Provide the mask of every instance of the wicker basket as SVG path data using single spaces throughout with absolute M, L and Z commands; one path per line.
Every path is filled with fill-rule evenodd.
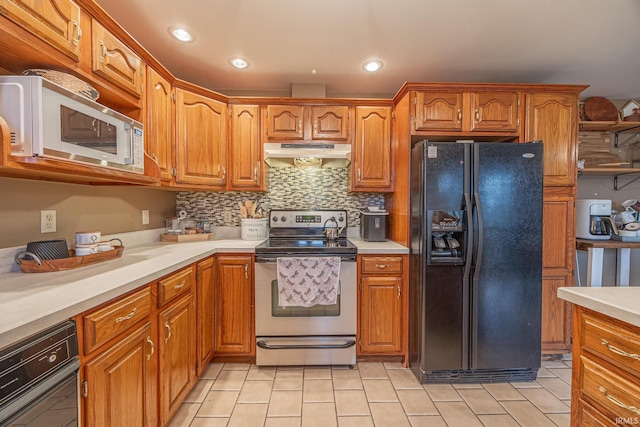
M 40 76 L 69 90 L 90 99 L 94 101 L 99 98 L 99 92 L 92 86 L 80 79 L 70 74 L 54 70 L 42 69 L 27 69 L 22 72 L 23 75 L 32 76 Z

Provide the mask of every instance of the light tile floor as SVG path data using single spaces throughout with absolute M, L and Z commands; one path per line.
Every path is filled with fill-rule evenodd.
M 536 381 L 530 382 L 479 384 L 443 384 L 421 385 L 409 370 L 396 363 L 360 362 L 354 370 L 343 367 L 258 367 L 254 365 L 234 363 L 214 363 L 209 366 L 170 424 L 171 427 L 383 427 L 508 427 L 512 426 L 539 427 L 569 427 L 571 366 L 570 360 L 543 361 Z

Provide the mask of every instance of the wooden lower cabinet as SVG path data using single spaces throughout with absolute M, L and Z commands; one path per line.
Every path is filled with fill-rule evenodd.
M 196 343 L 195 310 L 193 295 L 189 292 L 188 294 L 161 311 L 158 316 L 159 324 L 159 334 L 158 341 L 160 364 L 159 381 L 160 425 L 165 425 L 178 409 L 197 379 L 195 371 L 196 361 Z
M 196 374 L 200 375 L 212 358 L 214 354 L 215 346 L 215 308 L 214 304 L 215 282 L 215 257 L 210 257 L 197 263 L 196 267 L 197 271 L 196 276 L 196 312 L 197 334 L 197 355 Z
M 218 255 L 217 260 L 217 278 L 215 286 L 215 305 L 216 309 L 215 320 L 215 356 L 255 356 L 254 317 L 253 302 L 254 298 L 253 289 L 253 257 L 249 255 Z
M 403 334 L 405 321 L 403 317 L 406 312 L 404 308 L 407 280 L 405 269 L 408 268 L 407 256 L 359 256 L 359 272 L 358 306 L 359 311 L 358 330 L 358 355 L 401 355 L 405 348 Z
M 110 426 L 147 427 L 158 426 L 156 414 L 157 359 L 154 354 L 155 344 L 152 338 L 152 327 L 149 321 L 133 329 L 87 363 L 84 367 L 85 388 L 84 407 L 84 425 L 94 427 Z
M 571 410 L 571 427 L 630 425 L 640 424 L 640 361 L 637 355 L 640 344 L 640 327 L 635 326 L 579 306 L 574 306 L 574 329 Z

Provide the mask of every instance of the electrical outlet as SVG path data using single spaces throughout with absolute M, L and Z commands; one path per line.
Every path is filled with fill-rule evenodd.
M 144 225 L 148 225 L 150 220 L 149 217 L 149 210 L 142 210 L 142 224 Z
M 232 220 L 232 212 L 230 211 L 224 211 L 223 216 L 223 222 L 226 224 L 230 223 Z
M 41 216 L 40 227 L 41 233 L 47 233 L 56 232 L 56 210 L 41 210 Z

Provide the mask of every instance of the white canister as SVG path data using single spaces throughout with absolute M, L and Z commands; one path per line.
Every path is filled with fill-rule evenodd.
M 87 245 L 96 244 L 100 241 L 101 237 L 101 231 L 85 231 L 83 232 L 76 232 L 75 237 L 76 245 Z
M 242 240 L 265 240 L 268 236 L 268 227 L 267 218 L 260 219 L 241 219 L 241 236 Z
M 84 256 L 97 253 L 98 252 L 98 248 L 97 244 L 77 244 L 75 250 L 75 255 L 78 256 Z

